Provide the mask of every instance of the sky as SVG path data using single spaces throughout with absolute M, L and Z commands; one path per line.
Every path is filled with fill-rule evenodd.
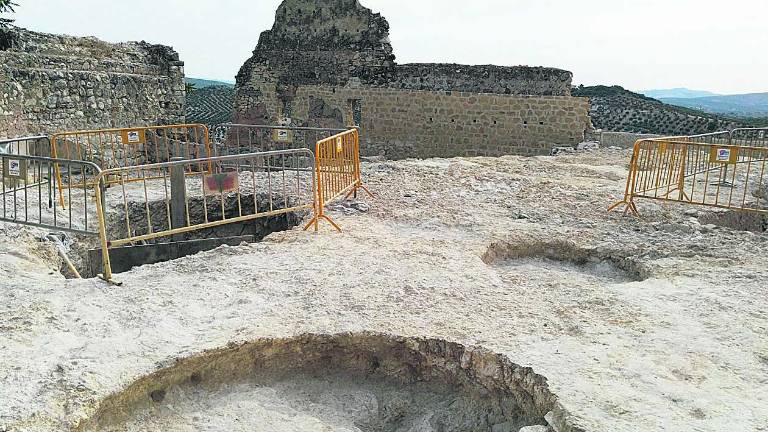
M 415 62 L 547 66 L 573 71 L 575 85 L 619 85 L 634 90 L 683 87 L 725 94 L 768 92 L 768 29 L 765 18 L 768 14 L 768 0 L 731 0 L 727 2 L 706 0 L 361 0 L 362 4 L 384 15 L 390 23 L 390 36 L 398 63 Z M 257 44 L 260 32 L 271 28 L 279 0 L 17 0 L 16 24 L 37 31 L 95 37 L 112 42 L 140 40 L 174 46 L 185 63 L 186 76 L 231 81 Z

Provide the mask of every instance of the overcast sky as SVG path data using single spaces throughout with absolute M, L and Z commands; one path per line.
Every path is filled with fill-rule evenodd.
M 418 62 L 450 62 L 470 64 L 537 65 L 564 68 L 574 72 L 574 84 L 617 84 L 635 90 L 682 87 L 725 93 L 768 92 L 768 0 L 505 0 L 360 0 L 364 5 L 384 15 L 391 24 L 391 40 L 399 63 Z M 19 4 L 16 16 L 18 25 L 38 31 L 96 36 L 107 41 L 141 40 L 172 45 L 186 62 L 186 76 L 213 79 L 232 80 L 257 43 L 260 32 L 271 27 L 279 0 L 16 0 Z

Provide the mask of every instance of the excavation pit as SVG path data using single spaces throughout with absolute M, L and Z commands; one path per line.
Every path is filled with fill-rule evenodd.
M 597 283 L 620 283 L 645 280 L 648 276 L 647 271 L 633 259 L 616 252 L 609 252 L 583 248 L 578 246 L 571 242 L 562 240 L 541 241 L 537 240 L 527 240 L 515 242 L 496 242 L 490 245 L 483 257 L 484 263 L 497 267 L 502 267 L 506 270 L 535 275 L 545 272 L 549 274 L 550 279 L 557 276 L 561 279 L 567 279 L 574 276 L 591 280 Z
M 699 216 L 699 222 L 704 225 L 710 224 L 738 231 L 747 231 L 755 233 L 761 233 L 768 232 L 768 215 L 752 212 L 736 211 L 730 210 L 728 211 L 719 211 L 709 212 Z
M 555 396 L 549 391 L 545 378 L 524 367 L 513 364 L 504 356 L 479 348 L 469 348 L 442 340 L 406 338 L 364 333 L 335 335 L 306 335 L 291 339 L 267 339 L 221 349 L 183 360 L 138 380 L 121 392 L 103 400 L 94 415 L 80 425 L 78 431 L 141 431 L 246 430 L 280 432 L 295 431 L 424 432 L 513 431 L 529 425 L 546 425 L 545 415 L 553 410 L 556 418 L 565 418 Z
M 120 273 L 144 265 L 170 261 L 201 252 L 211 250 L 223 245 L 235 246 L 244 243 L 258 242 L 270 234 L 291 229 L 299 224 L 304 215 L 296 212 L 287 213 L 216 226 L 158 238 L 132 245 L 110 248 L 110 260 L 113 273 Z M 191 197 L 188 202 L 189 226 L 196 225 L 278 210 L 291 207 L 293 203 L 276 194 L 242 194 L 238 197 L 232 194 L 223 200 L 199 197 Z M 128 202 L 127 211 L 123 208 L 113 209 L 108 216 L 108 238 L 129 238 L 127 227 L 131 227 L 131 236 L 138 236 L 170 230 L 168 208 L 166 200 L 156 200 L 148 203 L 134 201 Z M 102 250 L 93 240 L 89 250 L 79 250 L 86 255 L 75 259 L 82 263 L 84 277 L 94 277 L 102 272 Z

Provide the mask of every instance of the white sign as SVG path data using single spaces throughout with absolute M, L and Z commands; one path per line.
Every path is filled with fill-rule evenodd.
M 283 129 L 277 129 L 273 131 L 273 140 L 277 142 L 289 143 L 293 141 L 293 133 L 291 130 Z
M 9 159 L 8 166 L 8 175 L 11 176 L 16 177 L 20 177 L 21 175 L 21 161 L 18 159 Z
M 129 131 L 127 134 L 129 143 L 139 143 L 140 141 L 139 131 Z
M 729 162 L 731 158 L 731 149 L 725 148 L 718 148 L 717 151 L 716 160 L 719 162 Z

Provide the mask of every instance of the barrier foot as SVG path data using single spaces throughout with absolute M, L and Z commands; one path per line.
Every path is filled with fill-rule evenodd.
M 359 188 L 363 190 L 367 193 L 370 198 L 374 198 L 374 195 L 368 190 L 366 186 L 361 184 L 359 187 Z
M 320 218 L 322 218 L 329 222 L 340 234 L 342 231 L 342 230 L 332 219 L 325 215 L 321 215 Z
M 349 199 L 349 197 L 353 195 L 357 198 L 357 193 L 359 189 L 363 190 L 367 193 L 370 198 L 374 198 L 374 196 L 364 185 L 360 184 L 360 185 L 356 187 L 346 195 L 344 199 Z
M 334 222 L 331 218 L 325 215 L 315 216 L 304 228 L 304 231 L 307 231 L 311 226 L 315 225 L 315 231 L 317 232 L 319 228 L 319 223 L 320 219 L 324 219 L 332 225 L 334 229 L 341 233 L 342 231 L 339 225 Z
M 123 285 L 123 282 L 119 281 L 115 281 L 114 279 L 109 279 L 105 278 L 103 274 L 99 274 L 98 277 L 102 280 L 113 286 L 118 286 L 118 287 Z
M 314 216 L 305 226 L 303 230 L 306 231 L 313 225 L 315 226 L 315 230 L 317 233 L 318 229 L 318 222 L 319 224 L 318 217 L 316 216 Z
M 625 204 L 625 208 L 623 214 L 625 215 L 630 212 L 637 217 L 641 217 L 634 202 L 623 200 L 625 201 L 620 201 L 616 203 L 608 208 L 608 212 L 611 212 L 620 206 Z

